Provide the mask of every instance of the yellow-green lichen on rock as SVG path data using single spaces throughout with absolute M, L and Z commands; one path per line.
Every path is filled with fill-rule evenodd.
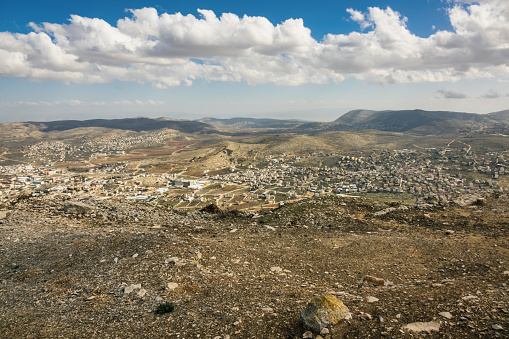
M 345 305 L 333 295 L 323 295 L 314 298 L 310 301 L 306 308 L 301 312 L 300 317 L 304 327 L 313 331 L 319 333 L 330 324 L 334 324 L 343 319 L 351 319 L 351 314 Z

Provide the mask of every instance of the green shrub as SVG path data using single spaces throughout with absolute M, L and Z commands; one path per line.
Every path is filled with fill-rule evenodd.
M 175 307 L 173 303 L 166 302 L 164 303 L 160 303 L 155 312 L 157 314 L 162 314 L 169 313 L 173 311 Z

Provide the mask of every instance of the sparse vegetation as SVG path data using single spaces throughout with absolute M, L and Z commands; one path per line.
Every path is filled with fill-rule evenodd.
M 155 311 L 156 314 L 160 314 L 160 315 L 168 313 L 173 312 L 175 308 L 175 306 L 173 303 L 167 302 L 163 302 L 165 303 L 160 303 L 157 307 Z

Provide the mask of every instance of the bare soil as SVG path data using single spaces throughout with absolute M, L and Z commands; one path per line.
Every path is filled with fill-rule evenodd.
M 87 202 L 83 211 L 70 208 L 75 202 L 59 198 L 29 198 L 5 209 L 6 215 L 0 222 L 0 337 L 7 338 L 228 338 L 302 338 L 305 331 L 298 316 L 313 296 L 329 293 L 336 295 L 352 312 L 353 318 L 331 326 L 324 338 L 413 337 L 425 334 L 403 331 L 404 324 L 436 320 L 441 323 L 440 330 L 425 335 L 432 338 L 505 337 L 509 330 L 509 237 L 509 197 L 502 195 L 476 201 L 466 206 L 450 205 L 425 208 L 409 207 L 361 199 L 320 198 L 292 204 L 262 215 L 222 211 L 216 208 L 186 214 L 159 206 L 131 204 L 113 201 Z M 366 275 L 378 277 L 387 281 L 386 286 L 371 286 L 358 283 Z M 155 309 L 163 302 L 174 303 L 174 312 L 156 315 Z M 451 312 L 451 319 L 440 316 L 439 312 Z M 379 301 L 367 302 L 367 296 L 377 297 Z M 169 288 L 167 283 L 177 283 L 177 288 Z

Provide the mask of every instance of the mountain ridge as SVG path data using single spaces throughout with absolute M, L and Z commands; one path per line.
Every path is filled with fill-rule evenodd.
M 185 133 L 220 133 L 231 133 L 236 130 L 243 131 L 283 133 L 305 133 L 335 131 L 364 130 L 371 130 L 425 134 L 443 134 L 467 131 L 476 131 L 495 127 L 509 130 L 509 109 L 485 114 L 445 111 L 428 111 L 419 109 L 411 110 L 385 110 L 379 111 L 358 109 L 347 112 L 332 122 L 318 122 L 295 119 L 281 119 L 240 117 L 223 119 L 209 117 L 196 120 L 172 119 L 164 117 L 158 118 L 148 118 L 144 117 L 113 119 L 65 120 L 42 122 L 31 121 L 20 123 L 4 123 L 0 124 L 2 130 L 26 128 L 43 133 L 55 131 L 65 131 L 80 128 L 91 128 L 96 127 L 137 132 L 170 129 Z

